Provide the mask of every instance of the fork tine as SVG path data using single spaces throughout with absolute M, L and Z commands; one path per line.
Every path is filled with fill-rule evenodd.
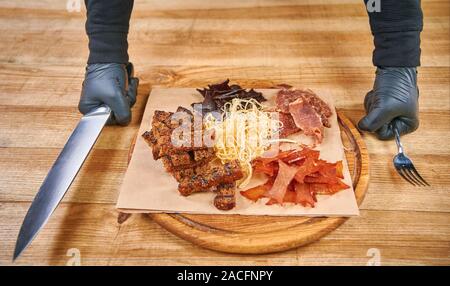
M 399 175 L 405 180 L 411 184 L 415 186 L 416 186 L 414 182 L 412 181 L 407 177 L 405 177 L 407 176 L 403 174 L 403 172 L 402 168 L 399 167 L 398 169 L 396 166 L 396 169 Z
M 405 176 L 406 177 L 408 178 L 410 183 L 415 186 L 419 186 L 421 185 L 417 183 L 407 171 L 408 170 L 404 167 L 402 167 L 402 172 Z
M 430 186 L 430 184 L 424 179 L 423 178 L 418 172 L 414 166 L 413 164 L 411 167 L 413 173 L 417 176 L 424 185 L 424 186 L 427 185 L 425 186 Z
M 409 166 L 404 168 L 404 172 L 415 182 L 417 186 L 424 186 L 426 185 L 422 183 L 414 174 L 411 169 L 411 166 L 410 168 Z

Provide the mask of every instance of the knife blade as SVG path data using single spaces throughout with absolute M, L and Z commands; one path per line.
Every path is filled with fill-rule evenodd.
M 18 235 L 13 257 L 13 261 L 18 258 L 23 251 L 27 248 L 46 223 L 66 193 L 84 162 L 89 153 L 110 116 L 111 112 L 109 107 L 102 105 L 83 116 L 66 143 L 43 182 L 28 211 L 25 217 Z

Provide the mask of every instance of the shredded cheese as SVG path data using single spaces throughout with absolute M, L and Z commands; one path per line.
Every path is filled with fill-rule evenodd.
M 261 156 L 267 151 L 272 143 L 285 141 L 282 139 L 278 139 L 278 131 L 282 128 L 282 124 L 274 115 L 274 113 L 263 111 L 262 105 L 254 99 L 242 99 L 236 98 L 224 105 L 224 112 L 220 118 L 214 117 L 211 113 L 204 117 L 204 127 L 208 130 L 213 130 L 214 138 L 214 147 L 216 156 L 220 159 L 223 164 L 238 159 L 245 176 L 239 183 L 239 187 L 244 187 L 250 181 L 252 174 L 251 160 Z

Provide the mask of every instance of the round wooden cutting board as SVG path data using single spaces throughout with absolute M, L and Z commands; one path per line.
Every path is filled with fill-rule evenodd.
M 223 215 L 167 214 L 163 213 L 148 214 L 154 221 L 172 233 L 197 245 L 210 249 L 223 252 L 247 254 L 259 254 L 283 251 L 311 243 L 321 238 L 338 227 L 348 219 L 343 217 L 291 217 Z M 369 159 L 366 147 L 358 131 L 350 120 L 338 111 L 338 119 L 341 129 L 341 133 L 350 172 L 352 177 L 357 203 L 361 204 L 368 186 L 369 178 Z

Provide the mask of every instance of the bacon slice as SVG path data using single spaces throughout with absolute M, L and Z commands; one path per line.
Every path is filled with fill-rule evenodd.
M 336 182 L 338 183 L 328 184 L 328 194 L 333 194 L 338 192 L 342 190 L 348 189 L 349 187 L 348 185 L 341 181 Z
M 302 163 L 305 158 L 309 157 L 317 161 L 321 152 L 305 147 L 301 149 L 292 150 L 280 151 L 275 155 L 271 157 L 264 157 L 258 158 L 253 161 L 254 163 L 261 162 L 266 165 L 272 163 L 276 162 L 277 160 L 281 160 L 287 164 L 291 164 L 295 163 L 297 164 Z
M 240 193 L 246 198 L 256 202 L 259 199 L 265 196 L 265 194 L 272 186 L 274 182 L 274 181 L 271 176 L 265 183 L 249 189 L 245 191 L 241 191 Z
M 319 159 L 320 155 L 319 151 L 305 147 L 301 149 L 284 151 L 280 152 L 275 156 L 268 158 L 257 158 L 252 163 L 255 172 L 259 172 L 268 175 L 268 180 L 265 184 L 240 192 L 243 196 L 253 201 L 257 201 L 262 198 L 269 198 L 267 205 L 287 203 L 301 204 L 305 207 L 314 207 L 317 201 L 316 194 L 326 195 L 330 195 L 350 187 L 340 180 L 343 179 L 343 168 L 342 161 L 332 163 Z
M 285 203 L 296 203 L 296 195 L 295 191 L 291 191 L 290 190 L 286 191 L 283 201 Z M 274 199 L 270 199 L 266 204 L 266 205 L 270 205 L 277 204 L 277 201 Z
M 299 183 L 304 183 L 304 181 L 305 177 L 309 175 L 318 171 L 319 167 L 316 163 L 315 165 L 314 159 L 308 157 L 303 164 L 299 167 L 297 172 L 295 176 L 295 180 Z
M 264 164 L 268 164 L 272 162 L 276 162 L 278 160 L 283 160 L 288 157 L 296 153 L 298 151 L 296 150 L 289 150 L 285 151 L 279 151 L 275 156 L 267 157 L 261 157 L 254 160 L 256 161 L 260 161 Z
M 343 166 L 342 161 L 338 161 L 337 163 L 336 161 L 336 174 L 338 178 L 344 179 L 343 170 Z
M 245 191 L 241 191 L 240 194 L 248 199 L 253 201 L 255 202 L 261 198 L 265 196 L 263 195 L 268 191 L 269 187 L 267 187 L 264 185 L 260 185 L 249 189 Z
M 252 164 L 253 169 L 255 173 L 262 173 L 267 175 L 271 177 L 276 175 L 278 171 L 278 164 L 275 163 L 277 162 L 273 162 L 265 163 L 264 161 L 260 160 L 255 160 Z
M 316 111 L 315 109 L 302 98 L 300 98 L 295 101 L 289 104 L 289 110 L 297 127 L 299 127 L 304 133 L 306 135 L 315 137 L 317 143 L 321 143 L 323 139 L 323 135 L 324 129 L 320 115 Z
M 318 160 L 320 155 L 320 152 L 316 150 L 313 150 L 309 148 L 302 148 L 304 149 L 293 151 L 295 152 L 290 151 L 292 152 L 283 160 L 287 163 L 295 163 L 298 165 L 302 165 L 305 160 L 303 159 L 309 158 L 312 160 Z
M 294 166 L 290 166 L 283 162 L 284 161 L 279 160 L 279 170 L 277 176 L 271 189 L 266 192 L 265 196 L 274 199 L 279 203 L 282 204 L 288 186 L 298 172 L 298 167 Z
M 285 194 L 283 200 L 283 202 L 288 203 L 296 203 L 296 195 L 293 182 L 291 182 L 288 186 Z M 266 205 L 270 205 L 277 204 L 277 202 L 276 200 L 272 198 L 266 204 Z
M 265 196 L 264 195 L 270 188 L 271 187 L 264 184 L 249 189 L 245 191 L 241 191 L 240 193 L 246 198 L 255 202 L 261 198 Z
M 309 205 L 310 207 L 314 207 L 316 201 L 317 201 L 313 195 L 310 188 L 310 184 L 306 184 L 296 183 L 295 185 L 295 189 L 296 197 L 295 202 L 304 206 L 305 207 Z
M 338 182 L 330 184 L 315 183 L 311 184 L 312 191 L 317 194 L 326 195 L 331 195 L 336 193 L 342 190 L 349 188 L 350 187 L 341 181 L 338 181 Z
M 338 181 L 338 179 L 336 178 L 320 175 L 316 177 L 308 176 L 307 175 L 304 179 L 304 183 L 315 184 L 313 183 L 322 184 L 336 184 Z

